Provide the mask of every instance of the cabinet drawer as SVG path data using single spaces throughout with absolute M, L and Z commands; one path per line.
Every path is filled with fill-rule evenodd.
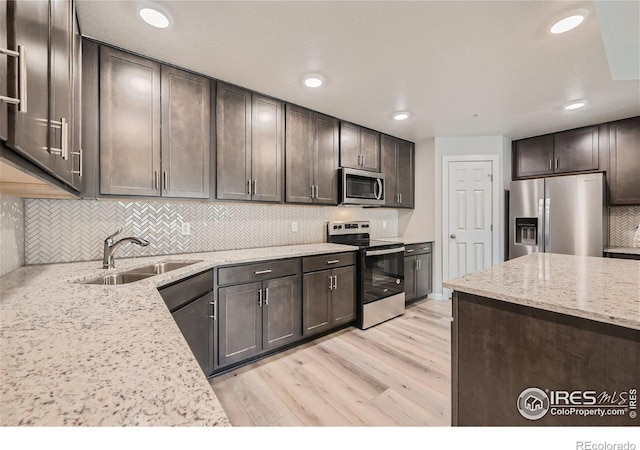
M 409 256 L 419 254 L 427 253 L 431 253 L 432 249 L 432 242 L 427 242 L 425 243 L 421 243 L 406 245 L 405 248 L 405 256 Z
M 244 265 L 225 267 L 218 269 L 218 285 L 220 286 L 258 281 L 292 275 L 299 273 L 300 267 L 299 259 L 276 260 L 266 261 Z
M 343 253 L 339 253 L 316 256 L 308 257 L 303 258 L 302 267 L 303 272 L 309 272 L 353 265 L 356 263 L 356 257 L 355 252 L 347 252 Z
M 210 292 L 213 290 L 213 271 L 210 270 L 199 274 L 166 287 L 160 289 L 159 292 L 170 311 L 174 311 L 185 304 Z

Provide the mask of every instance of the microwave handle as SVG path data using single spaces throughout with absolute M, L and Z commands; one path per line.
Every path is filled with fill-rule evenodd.
M 383 192 L 383 187 L 382 180 L 378 178 L 376 180 L 376 184 L 377 188 L 378 189 L 374 188 L 374 194 L 377 200 L 381 200 Z

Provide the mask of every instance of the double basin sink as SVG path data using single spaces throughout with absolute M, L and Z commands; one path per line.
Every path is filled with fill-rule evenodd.
M 120 273 L 106 275 L 82 282 L 85 284 L 106 285 L 118 285 L 125 284 L 137 281 L 178 269 L 201 262 L 201 260 L 197 261 L 191 261 L 175 262 L 169 261 L 136 268 Z

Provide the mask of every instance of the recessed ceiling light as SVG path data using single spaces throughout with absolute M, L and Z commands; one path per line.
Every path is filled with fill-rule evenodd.
M 551 33 L 556 34 L 564 33 L 573 29 L 580 25 L 588 15 L 588 11 L 582 9 L 580 12 L 564 18 L 560 20 L 553 25 L 550 30 Z
M 320 76 L 316 75 L 310 75 L 305 78 L 304 83 L 307 87 L 309 87 L 314 88 L 319 87 L 323 84 L 323 80 Z
M 564 109 L 567 110 L 574 110 L 579 109 L 583 107 L 587 104 L 587 100 L 576 100 L 578 101 L 573 101 L 564 105 Z
M 394 120 L 398 121 L 402 121 L 408 119 L 410 115 L 409 113 L 405 111 L 400 111 L 402 112 L 398 112 L 394 113 L 393 118 Z
M 156 9 L 148 7 L 144 7 L 139 10 L 139 14 L 142 19 L 148 24 L 157 28 L 167 28 L 170 23 L 169 18 L 162 12 Z

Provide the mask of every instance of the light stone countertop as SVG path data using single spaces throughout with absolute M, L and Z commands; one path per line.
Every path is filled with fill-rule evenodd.
M 102 270 L 100 261 L 22 267 L 0 278 L 0 426 L 30 425 L 45 426 L 79 425 L 96 426 L 138 425 L 143 426 L 229 426 L 227 417 L 156 288 L 220 265 L 357 250 L 353 247 L 334 244 L 309 244 L 288 246 L 124 259 L 116 259 L 116 269 Z M 133 283 L 117 286 L 78 284 L 82 280 L 168 260 L 175 261 L 202 260 L 198 263 Z
M 627 254 L 636 255 L 640 255 L 640 248 L 628 247 L 609 247 L 604 249 L 604 252 L 612 253 Z
M 496 299 L 508 302 L 634 329 L 640 330 L 640 261 L 608 258 L 577 256 L 543 253 L 533 253 L 443 283 L 444 287 L 458 291 Z
M 398 242 L 402 243 L 406 245 L 429 242 L 433 242 L 433 240 L 422 237 L 398 236 L 393 237 L 383 237 L 378 239 L 386 241 Z

